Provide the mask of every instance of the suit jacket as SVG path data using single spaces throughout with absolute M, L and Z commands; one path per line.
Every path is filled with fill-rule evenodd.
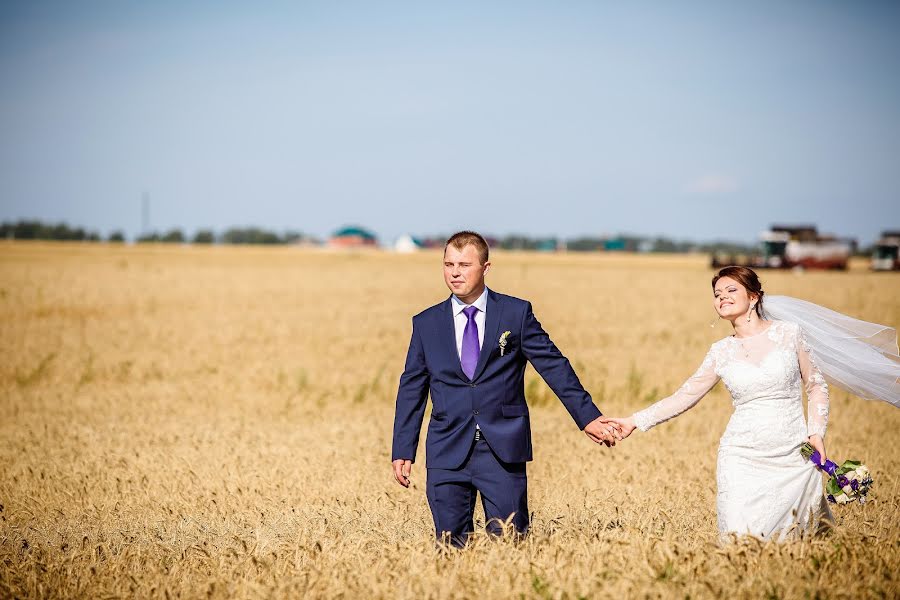
M 569 362 L 556 347 L 533 314 L 532 303 L 488 290 L 484 339 L 478 364 L 471 381 L 462 371 L 456 345 L 454 320 L 450 298 L 413 317 L 413 332 L 397 396 L 393 436 L 392 460 L 407 459 L 414 461 L 429 392 L 433 405 L 426 443 L 426 466 L 430 468 L 455 469 L 463 464 L 471 446 L 477 422 L 492 449 L 502 461 L 513 463 L 533 460 L 529 414 L 524 392 L 524 374 L 526 363 L 530 362 L 562 402 L 580 429 L 601 415 L 576 375 Z M 502 357 L 499 342 L 502 332 L 510 331 Z

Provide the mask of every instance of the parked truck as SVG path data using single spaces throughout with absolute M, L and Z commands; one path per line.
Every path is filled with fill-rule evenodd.
M 876 243 L 873 250 L 871 269 L 877 271 L 896 271 L 900 270 L 900 230 L 894 231 L 883 231 L 881 237 Z
M 769 230 L 760 234 L 760 252 L 740 259 L 734 256 L 713 255 L 712 266 L 716 268 L 736 264 L 757 268 L 790 269 L 794 268 L 813 269 L 833 269 L 846 270 L 849 259 L 855 248 L 855 240 L 819 234 L 815 225 L 773 225 Z

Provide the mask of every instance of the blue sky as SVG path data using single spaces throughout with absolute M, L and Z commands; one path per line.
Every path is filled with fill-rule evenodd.
M 141 194 L 150 194 L 152 229 L 253 225 L 325 235 L 345 223 L 363 223 L 388 240 L 406 231 L 430 235 L 470 227 L 494 234 L 575 235 L 627 232 L 695 239 L 751 240 L 772 222 L 814 222 L 823 230 L 871 242 L 881 229 L 900 226 L 900 3 L 874 2 L 452 2 L 322 2 L 318 3 L 118 2 L 5 2 L 0 5 L 0 219 L 37 218 L 137 234 L 141 226 Z

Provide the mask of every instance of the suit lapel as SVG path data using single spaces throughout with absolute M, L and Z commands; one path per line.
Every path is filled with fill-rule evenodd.
M 450 353 L 449 356 L 455 367 L 455 371 L 463 381 L 470 381 L 462 370 L 460 359 L 457 349 L 455 323 L 453 311 L 453 303 L 450 297 L 445 303 L 444 315 L 442 319 L 444 322 L 446 345 Z
M 498 333 L 503 305 L 500 297 L 489 289 L 486 307 L 486 316 L 484 337 L 477 366 L 472 381 L 476 380 L 481 374 L 485 368 L 489 357 L 495 346 L 495 340 L 499 340 Z

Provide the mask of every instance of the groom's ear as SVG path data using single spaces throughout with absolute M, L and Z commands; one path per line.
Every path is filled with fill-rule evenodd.
M 490 269 L 491 267 L 491 263 L 488 261 L 483 264 L 483 275 L 486 275 Z

